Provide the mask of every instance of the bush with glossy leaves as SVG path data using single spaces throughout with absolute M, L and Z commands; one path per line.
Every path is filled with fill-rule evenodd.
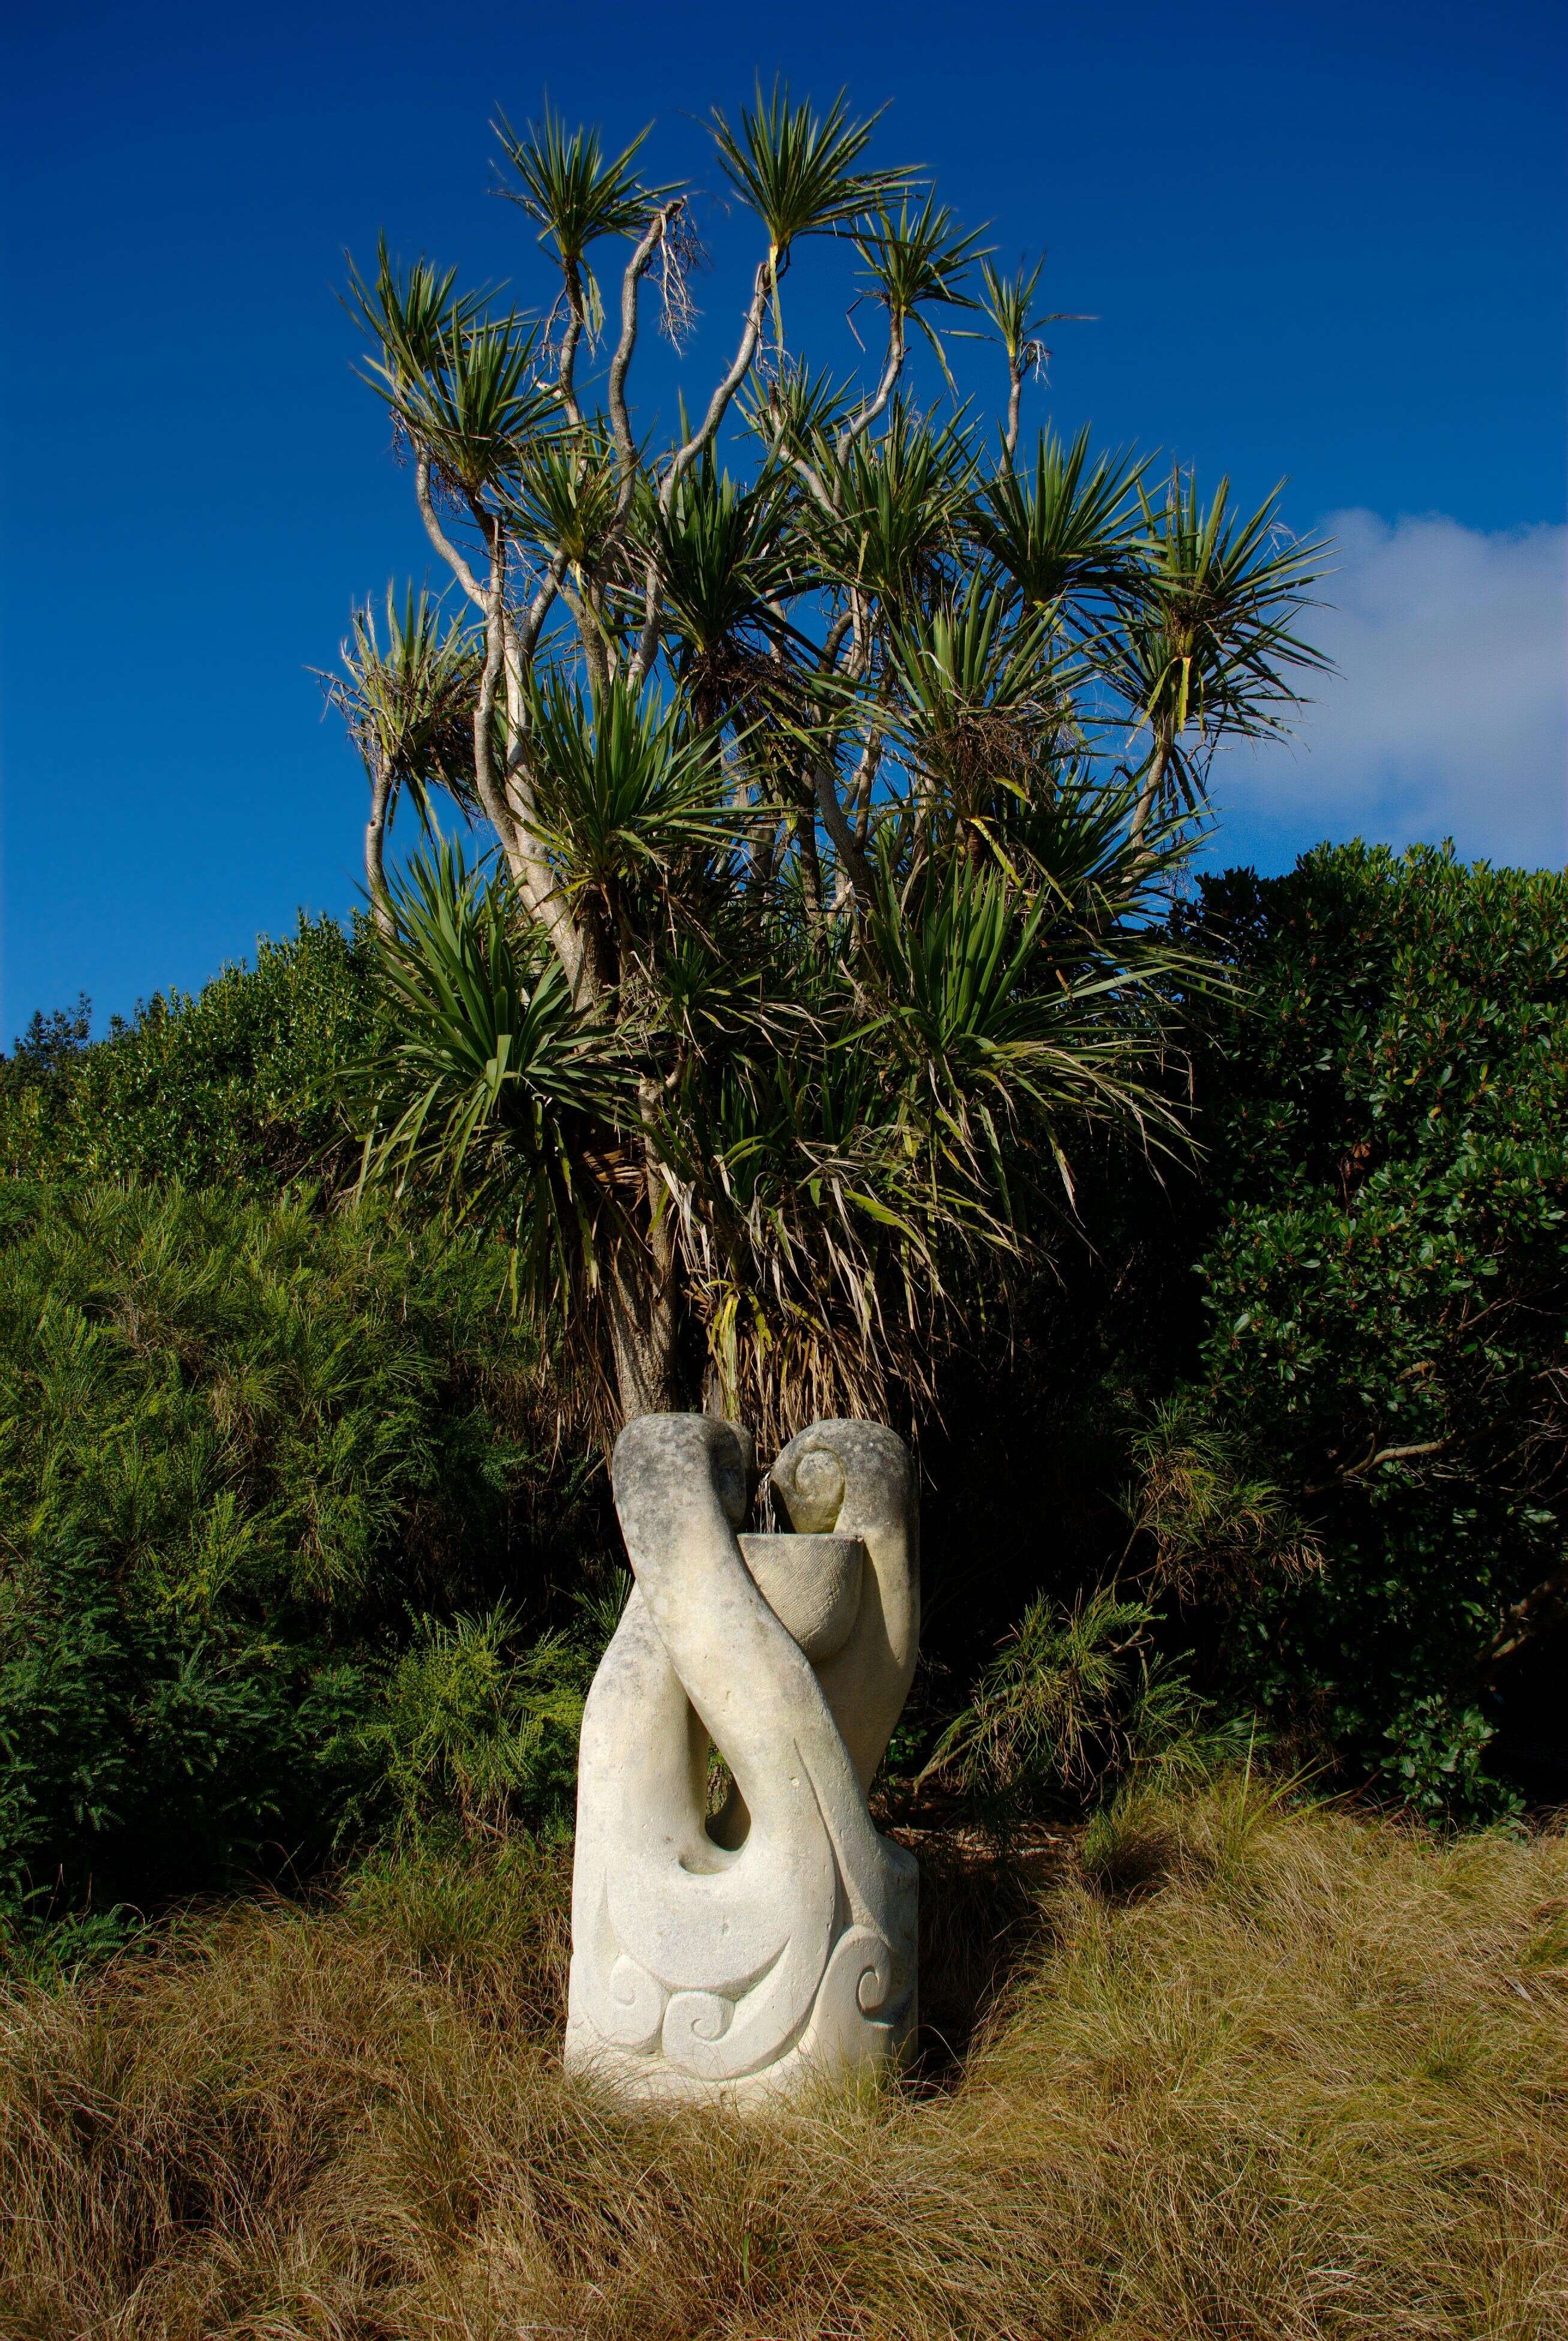
M 1203 882 L 1197 918 L 1247 989 L 1213 1030 L 1199 1071 L 1213 1233 L 1198 1263 L 1206 1318 L 1199 1385 L 1203 1410 L 1282 1497 L 1321 1565 L 1255 1571 L 1226 1637 L 1236 1679 L 1350 1764 L 1432 1812 L 1484 1810 L 1498 1792 L 1480 1758 L 1496 1725 L 1527 1737 L 1527 1669 L 1568 1608 L 1568 877 L 1463 865 L 1446 851 L 1321 847 L 1279 880 L 1237 871 Z

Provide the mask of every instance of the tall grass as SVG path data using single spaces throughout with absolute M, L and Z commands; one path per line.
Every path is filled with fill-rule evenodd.
M 1329 1809 L 1295 1809 L 1245 1778 L 1192 1793 L 1147 1785 L 1010 1898 L 953 1858 L 928 1875 L 928 1981 L 938 1999 L 960 1966 L 973 1986 L 1004 1930 L 1013 1975 L 966 2057 L 946 2077 L 821 2100 L 775 2118 L 619 2117 L 558 2068 L 566 1857 L 506 1849 L 463 1867 L 389 1858 L 317 1911 L 253 1904 L 185 1924 L 74 1987 L 16 1991 L 0 2023 L 0 2326 L 7 2341 L 246 2336 L 246 2341 L 480 2341 L 561 2334 L 656 2341 L 829 2337 L 1212 2341 L 1561 2336 L 1568 2324 L 1568 1847 L 1560 1836 L 1434 1840 Z

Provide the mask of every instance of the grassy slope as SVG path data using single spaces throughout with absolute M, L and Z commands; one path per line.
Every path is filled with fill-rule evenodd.
M 615 2118 L 558 2072 L 554 2042 L 563 1980 L 565 1857 L 511 1853 L 476 1868 L 387 1865 L 318 1911 L 253 1904 L 196 1920 L 74 1988 L 13 1997 L 0 2019 L 0 2334 L 10 2336 L 382 2336 L 413 2341 L 542 2333 L 695 2341 L 697 2336 L 1097 2336 L 1097 2341 L 1312 2336 L 1545 2336 L 1568 2331 L 1568 1846 L 1561 1836 L 1434 1842 L 1340 1812 L 1288 1808 L 1240 1783 L 1131 1806 L 1037 1883 L 1033 1914 L 974 1863 L 928 1870 L 928 2000 L 961 2002 L 1010 1915 L 1013 1974 L 989 2024 L 959 2067 L 921 2086 L 831 2100 L 774 2120 Z

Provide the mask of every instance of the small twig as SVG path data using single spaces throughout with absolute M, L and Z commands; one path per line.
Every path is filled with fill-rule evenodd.
M 1452 1442 L 1446 1437 L 1439 1439 L 1390 1445 L 1375 1449 L 1358 1463 L 1338 1469 L 1330 1479 L 1308 1484 L 1302 1490 L 1303 1499 L 1327 1492 L 1332 1488 L 1353 1482 L 1381 1464 L 1391 1460 L 1413 1459 L 1437 1453 Z

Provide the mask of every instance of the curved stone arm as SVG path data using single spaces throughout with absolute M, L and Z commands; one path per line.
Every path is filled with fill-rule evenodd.
M 793 1746 L 805 1763 L 817 1804 L 845 1839 L 842 1855 L 853 1868 L 870 1860 L 872 1838 L 842 1730 L 815 1669 L 771 1609 L 746 1569 L 735 1535 L 748 1496 L 742 1449 L 730 1426 L 699 1415 L 650 1415 L 635 1420 L 621 1432 L 612 1457 L 611 1483 L 632 1571 L 673 1667 L 745 1800 L 753 1825 L 772 1839 L 799 1831 L 801 1783 L 786 1753 Z
M 811 1426 L 782 1449 L 769 1475 L 797 1532 L 832 1530 L 861 1539 L 870 1559 L 858 1619 L 844 1649 L 818 1669 L 821 1683 L 865 1792 L 869 1787 L 907 1698 L 918 1658 L 920 1616 L 918 1513 L 911 1460 L 903 1441 L 884 1425 L 850 1420 L 829 1420 Z

